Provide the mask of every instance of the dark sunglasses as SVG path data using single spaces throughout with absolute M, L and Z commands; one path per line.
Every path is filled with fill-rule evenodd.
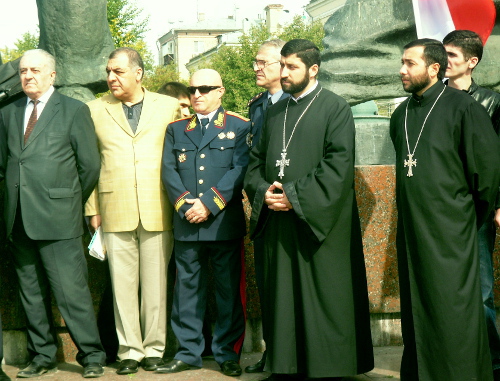
M 206 94 L 213 90 L 220 88 L 222 87 L 220 86 L 209 86 L 203 85 L 205 86 L 191 86 L 187 87 L 189 93 L 191 94 L 195 94 L 196 92 L 196 90 L 198 90 L 200 94 Z

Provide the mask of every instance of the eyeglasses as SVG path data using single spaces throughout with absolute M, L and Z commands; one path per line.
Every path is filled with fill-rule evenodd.
M 191 86 L 187 87 L 189 93 L 193 95 L 195 94 L 197 90 L 198 90 L 200 94 L 206 94 L 213 90 L 220 88 L 222 87 L 220 86 L 210 86 L 204 85 L 202 86 Z
M 276 63 L 280 63 L 280 61 L 271 62 L 269 63 L 265 61 L 260 60 L 256 60 L 252 62 L 253 69 L 256 70 L 262 70 L 267 67 L 271 65 Z

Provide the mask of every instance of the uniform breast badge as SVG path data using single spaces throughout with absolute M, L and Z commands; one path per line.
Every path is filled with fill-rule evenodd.
M 233 131 L 231 131 L 226 134 L 226 135 L 228 139 L 234 139 L 236 135 L 235 134 Z
M 181 153 L 180 155 L 179 153 L 178 159 L 180 163 L 182 163 L 186 161 L 187 159 L 187 157 L 185 153 Z
M 253 139 L 254 134 L 253 136 L 253 134 L 249 132 L 246 137 L 246 143 L 250 149 L 251 147 L 252 149 Z
M 222 132 L 218 134 L 219 139 L 221 139 L 221 140 L 226 138 L 226 134 L 223 132 Z

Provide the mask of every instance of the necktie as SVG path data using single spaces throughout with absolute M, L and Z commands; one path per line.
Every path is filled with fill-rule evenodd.
M 200 121 L 202 129 L 202 134 L 204 135 L 205 133 L 207 128 L 206 128 L 209 122 L 209 119 L 207 118 L 202 118 Z
M 267 106 L 268 108 L 272 106 L 273 104 L 271 96 L 270 98 L 269 96 Z
M 34 128 L 37 122 L 37 104 L 39 103 L 39 99 L 34 101 L 30 101 L 34 104 L 34 107 L 31 114 L 26 127 L 24 138 L 24 143 L 25 145 Z

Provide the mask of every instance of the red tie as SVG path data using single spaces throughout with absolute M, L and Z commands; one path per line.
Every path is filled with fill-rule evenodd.
M 34 103 L 34 107 L 30 116 L 26 129 L 24 137 L 24 143 L 25 145 L 27 141 L 35 126 L 37 122 L 37 105 L 39 102 L 39 100 L 34 100 L 36 101 L 31 100 L 32 103 Z

